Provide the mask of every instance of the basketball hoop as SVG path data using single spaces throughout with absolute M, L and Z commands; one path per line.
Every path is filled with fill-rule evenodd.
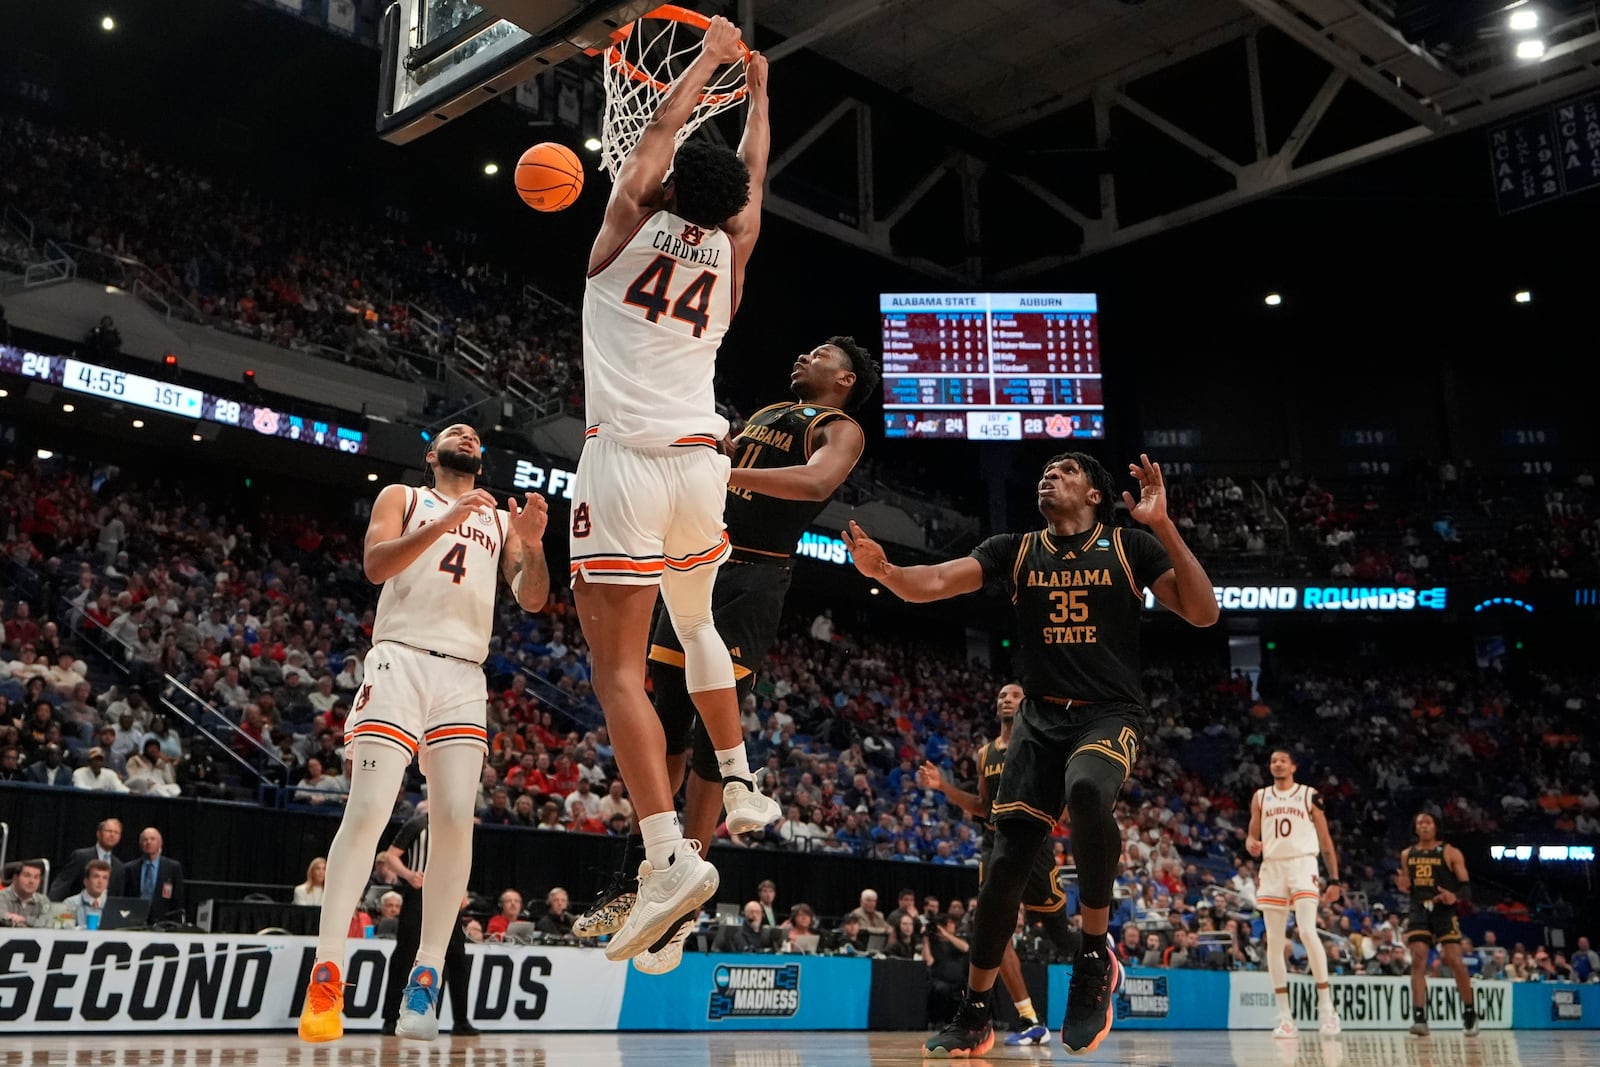
M 606 98 L 602 130 L 602 168 L 614 179 L 671 85 L 697 57 L 710 19 L 705 15 L 671 4 L 653 9 L 617 33 L 606 52 L 604 81 Z M 703 122 L 747 97 L 746 70 L 750 49 L 742 44 L 743 58 L 716 71 L 699 97 L 695 109 L 675 138 L 675 147 L 681 145 Z

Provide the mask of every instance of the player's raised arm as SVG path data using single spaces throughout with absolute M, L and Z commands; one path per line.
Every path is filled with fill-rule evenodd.
M 904 600 L 915 603 L 932 602 L 978 591 L 984 584 L 983 568 L 979 561 L 970 555 L 935 565 L 900 567 L 890 564 L 882 547 L 852 520 L 842 536 L 850 550 L 856 567 L 862 574 L 877 581 Z
M 1130 464 L 1129 471 L 1140 482 L 1141 494 L 1136 501 L 1130 493 L 1124 492 L 1123 500 L 1133 518 L 1146 525 L 1166 550 L 1174 566 L 1151 584 L 1150 591 L 1164 606 L 1193 625 L 1204 627 L 1213 625 L 1220 615 L 1210 579 L 1183 539 L 1176 525 L 1167 513 L 1164 480 L 1159 464 L 1152 462 L 1147 454 L 1141 454 L 1139 463 Z
M 770 128 L 767 86 L 768 78 L 768 60 L 759 53 L 752 53 L 747 62 L 748 109 L 744 131 L 738 150 L 739 159 L 745 164 L 750 176 L 750 198 L 743 210 L 725 223 L 724 228 L 734 244 L 741 267 L 747 260 L 759 234 L 763 196 L 770 152 Z
M 722 16 L 711 17 L 698 56 L 671 86 L 617 174 L 597 246 L 608 250 L 647 213 L 660 204 L 662 186 L 672 165 L 677 135 L 694 111 L 708 82 L 720 66 L 740 60 L 743 53 L 739 29 Z
M 832 497 L 849 475 L 864 450 L 865 440 L 860 426 L 852 421 L 842 419 L 825 426 L 817 432 L 818 445 L 804 465 L 770 468 L 735 468 L 730 472 L 729 483 L 731 488 L 744 489 L 779 499 L 810 501 L 825 501 Z
M 510 519 L 502 557 L 502 572 L 520 607 L 529 612 L 538 612 L 549 597 L 550 582 L 549 570 L 544 555 L 542 541 L 548 517 L 548 504 L 541 495 L 530 492 L 520 507 L 514 495 L 507 502 Z

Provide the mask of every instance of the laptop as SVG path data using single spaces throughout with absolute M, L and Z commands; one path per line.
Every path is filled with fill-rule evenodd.
M 147 927 L 151 902 L 139 897 L 112 897 L 107 897 L 102 911 L 99 930 L 138 929 Z
M 741 907 L 733 903 L 719 903 L 717 907 L 717 922 L 722 925 L 737 925 L 743 921 Z
M 792 939 L 793 950 L 803 954 L 815 955 L 818 951 L 820 940 L 820 935 L 815 933 L 798 935 Z
M 865 952 L 870 955 L 876 955 L 884 953 L 888 940 L 888 935 L 883 933 L 869 933 Z

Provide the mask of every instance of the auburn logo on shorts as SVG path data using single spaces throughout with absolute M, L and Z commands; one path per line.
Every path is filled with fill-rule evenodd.
M 589 536 L 592 532 L 593 527 L 591 522 L 589 505 L 585 502 L 577 505 L 573 512 L 571 531 L 572 536 L 578 538 Z
M 691 224 L 687 224 L 680 235 L 680 239 L 686 244 L 692 246 L 699 246 L 703 240 L 704 232 L 702 228 L 697 225 Z
M 359 712 L 366 704 L 369 701 L 372 688 L 371 682 L 363 685 L 353 706 L 352 712 Z

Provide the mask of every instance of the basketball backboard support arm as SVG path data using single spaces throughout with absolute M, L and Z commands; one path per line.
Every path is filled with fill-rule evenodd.
M 480 11 L 427 40 L 428 17 L 439 0 L 398 0 L 387 8 L 379 26 L 381 64 L 377 132 L 388 143 L 404 144 L 434 130 L 474 108 L 495 99 L 545 69 L 607 43 L 613 33 L 656 5 L 648 0 L 481 0 Z

